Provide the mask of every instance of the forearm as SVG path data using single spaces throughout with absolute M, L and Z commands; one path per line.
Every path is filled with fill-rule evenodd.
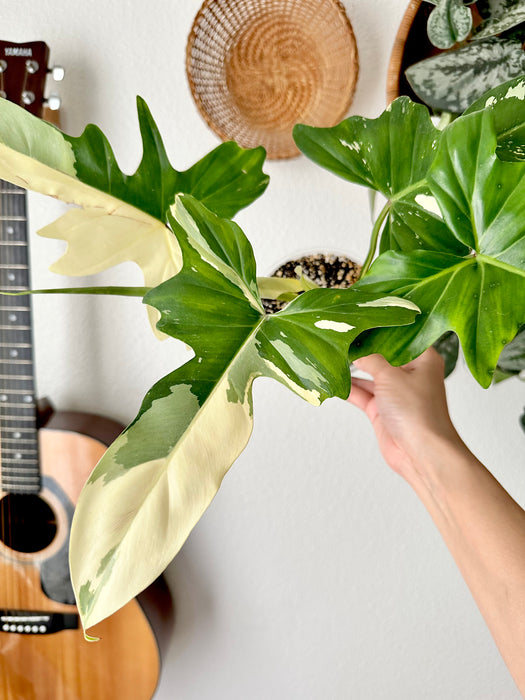
M 436 439 L 426 452 L 427 458 L 407 479 L 418 495 L 432 517 L 461 572 L 521 693 L 525 696 L 525 513 L 481 463 L 459 442 Z

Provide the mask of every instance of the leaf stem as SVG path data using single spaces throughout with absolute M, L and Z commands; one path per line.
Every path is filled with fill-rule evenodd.
M 359 278 L 360 279 L 367 273 L 375 256 L 379 235 L 383 224 L 391 208 L 392 204 L 390 200 L 389 200 L 382 209 L 375 222 L 372 230 L 370 244 L 367 256 L 363 264 Z

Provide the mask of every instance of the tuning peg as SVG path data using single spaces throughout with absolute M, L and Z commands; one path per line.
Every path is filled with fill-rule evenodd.
M 47 70 L 50 74 L 51 73 L 53 79 L 57 82 L 59 82 L 63 80 L 65 75 L 65 69 L 61 66 L 57 65 Z
M 52 94 L 46 99 L 44 101 L 48 108 L 53 111 L 60 109 L 61 104 L 61 100 L 60 96 Z

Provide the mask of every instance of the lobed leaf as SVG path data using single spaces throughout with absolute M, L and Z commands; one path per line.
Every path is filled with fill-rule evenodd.
M 400 97 L 393 102 L 387 110 L 376 119 L 350 117 L 335 127 L 321 128 L 299 125 L 294 128 L 294 139 L 300 150 L 317 164 L 350 181 L 370 188 L 383 194 L 391 204 L 381 243 L 381 249 L 410 250 L 424 248 L 446 251 L 465 252 L 464 246 L 450 234 L 443 221 L 441 212 L 426 183 L 426 176 L 436 154 L 441 134 L 432 124 L 427 108 L 413 102 L 406 97 Z
M 95 125 L 88 125 L 80 137 L 71 137 L 31 115 L 27 111 L 4 99 L 0 100 L 0 177 L 25 188 L 47 194 L 77 206 L 39 232 L 43 236 L 67 241 L 67 252 L 50 268 L 56 273 L 74 276 L 92 274 L 125 261 L 133 261 L 142 268 L 146 286 L 154 286 L 177 273 L 181 266 L 181 253 L 176 239 L 167 225 L 167 216 L 178 192 L 193 193 L 222 215 L 231 216 L 259 196 L 267 185 L 268 179 L 261 169 L 264 158 L 264 149 L 245 150 L 233 143 L 222 144 L 187 171 L 178 173 L 170 164 L 160 135 L 147 106 L 141 98 L 137 98 L 138 117 L 143 145 L 143 157 L 134 175 L 126 175 L 120 170 L 110 145 L 103 133 Z
M 520 41 L 496 38 L 490 38 L 471 43 L 464 47 L 428 58 L 411 66 L 406 70 L 405 75 L 416 95 L 426 104 L 435 110 L 461 114 L 487 91 L 504 82 L 522 75 L 525 71 L 525 56 Z
M 479 383 L 486 388 L 490 384 L 502 350 L 515 336 L 525 321 L 525 164 L 501 162 L 495 154 L 497 139 L 490 112 L 476 112 L 456 120 L 444 131 L 436 159 L 429 173 L 429 185 L 442 210 L 445 221 L 458 240 L 472 249 L 466 257 L 432 251 L 388 252 L 377 259 L 367 276 L 358 283 L 358 288 L 377 293 L 390 293 L 402 296 L 418 305 L 422 312 L 413 325 L 399 333 L 396 329 L 372 331 L 359 340 L 350 358 L 378 351 L 397 364 L 404 364 L 419 354 L 447 331 L 454 331 L 459 337 L 468 366 Z
M 196 354 L 193 359 L 158 382 L 147 394 L 137 417 L 101 459 L 79 499 L 71 534 L 71 573 L 84 626 L 90 627 L 126 603 L 165 569 L 213 498 L 229 468 L 248 441 L 252 426 L 252 383 L 257 376 L 271 376 L 314 405 L 331 396 L 348 397 L 350 383 L 347 355 L 350 342 L 363 330 L 373 326 L 412 322 L 418 310 L 411 302 L 348 290 L 312 290 L 304 293 L 277 315 L 264 314 L 256 282 L 255 264 L 251 247 L 238 226 L 213 214 L 190 196 L 181 196 L 172 208 L 170 222 L 180 241 L 184 262 L 181 272 L 146 294 L 145 301 L 160 312 L 159 329 L 190 344 Z

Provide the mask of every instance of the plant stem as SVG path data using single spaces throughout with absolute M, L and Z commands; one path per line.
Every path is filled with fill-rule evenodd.
M 392 205 L 393 204 L 388 200 L 375 221 L 372 231 L 369 250 L 359 276 L 360 280 L 368 271 L 374 258 L 381 229 L 384 222 L 389 212 Z

